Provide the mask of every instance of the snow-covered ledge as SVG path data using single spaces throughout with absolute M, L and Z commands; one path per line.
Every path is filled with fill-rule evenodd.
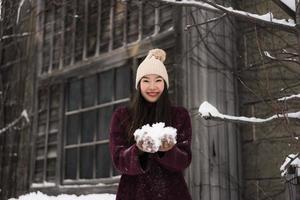
M 263 123 L 271 121 L 275 119 L 285 118 L 289 118 L 300 119 L 300 111 L 296 112 L 287 113 L 274 115 L 267 118 L 246 117 L 242 116 L 235 116 L 223 114 L 219 112 L 217 108 L 216 108 L 208 102 L 204 101 L 200 106 L 198 111 L 200 116 L 206 119 L 218 120 L 235 122 L 246 123 Z
M 73 194 L 73 195 L 62 194 L 57 196 L 49 196 L 38 191 L 39 192 L 34 192 L 27 194 L 21 196 L 16 199 L 17 198 L 12 198 L 8 200 L 115 200 L 115 195 L 113 194 L 96 194 L 80 195 L 78 196 Z

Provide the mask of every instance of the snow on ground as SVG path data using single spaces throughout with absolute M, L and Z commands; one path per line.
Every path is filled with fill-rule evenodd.
M 63 194 L 56 196 L 49 196 L 38 191 L 39 192 L 34 192 L 24 195 L 20 196 L 18 199 L 12 198 L 8 200 L 115 200 L 115 195 L 113 194 L 92 194 L 76 196 L 77 195 L 69 195 Z

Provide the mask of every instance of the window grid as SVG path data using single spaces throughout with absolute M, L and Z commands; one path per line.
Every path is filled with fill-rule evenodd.
M 55 182 L 56 170 L 57 148 L 58 120 L 59 98 L 60 98 L 59 91 L 59 86 L 55 85 L 47 88 L 43 88 L 39 90 L 38 112 L 37 123 L 37 131 L 35 151 L 34 181 L 34 182 L 38 183 L 47 181 L 48 182 Z
M 119 105 L 128 103 L 130 99 L 129 97 L 131 87 L 127 88 L 127 94 L 122 93 L 118 94 L 117 89 L 118 85 L 124 85 L 124 83 L 118 83 L 117 74 L 126 76 L 125 72 L 129 72 L 129 73 L 127 78 L 130 86 L 131 75 L 130 68 L 126 66 L 116 68 L 97 74 L 97 83 L 96 91 L 101 91 L 99 87 L 100 79 L 102 74 L 102 79 L 104 73 L 112 73 L 114 84 L 114 88 L 109 88 L 109 90 L 113 90 L 112 99 L 104 99 L 104 101 L 110 101 L 103 103 L 100 98 L 100 94 L 96 92 L 96 102 L 88 107 L 83 107 L 84 91 L 84 81 L 89 79 L 92 76 L 81 78 L 79 81 L 81 86 L 79 90 L 81 91 L 79 107 L 71 111 L 67 101 L 65 109 L 66 128 L 64 136 L 64 142 L 63 153 L 64 157 L 63 170 L 63 183 L 67 183 L 71 180 L 80 181 L 88 181 L 106 178 L 110 178 L 118 174 L 114 169 L 110 160 L 108 148 L 108 126 L 107 120 L 103 119 L 103 113 L 110 116 L 105 119 L 110 119 L 111 113 Z M 94 113 L 96 121 L 95 129 L 93 132 L 92 139 L 84 138 L 89 136 L 83 135 L 84 131 L 84 120 L 87 121 L 92 119 L 82 115 L 86 115 Z M 78 115 L 80 127 L 75 127 L 80 130 L 77 134 L 77 139 L 75 143 L 69 141 L 68 137 L 70 138 L 68 127 L 72 122 L 71 117 Z M 81 165 L 85 157 L 87 160 L 83 162 L 88 162 L 93 166 L 89 168 L 88 165 Z M 70 161 L 69 155 L 73 154 L 72 153 L 76 155 L 75 161 Z M 72 79 L 69 83 L 67 96 L 71 95 L 70 92 L 70 85 L 72 83 Z M 70 169 L 70 162 L 76 165 L 73 169 Z M 94 124 L 88 122 L 88 128 Z M 104 108 L 106 112 L 101 112 Z M 88 160 L 86 156 L 91 156 Z M 107 132 L 103 135 L 103 131 Z M 109 170 L 108 174 L 105 173 Z M 77 82 L 74 79 L 73 82 Z M 107 121 L 104 124 L 103 121 Z M 85 152 L 91 152 L 88 154 Z M 87 155 L 82 158 L 83 155 Z M 100 161 L 104 160 L 104 162 Z
M 172 9 L 172 5 L 168 5 L 162 4 L 158 6 L 148 1 L 144 1 L 138 2 L 134 1 L 112 0 L 98 0 L 94 1 L 90 0 L 77 0 L 73 1 L 63 0 L 59 3 L 45 0 L 42 19 L 44 24 L 43 29 L 42 57 L 41 60 L 43 61 L 41 73 L 48 74 L 60 69 L 74 65 L 74 63 L 82 61 L 94 56 L 99 56 L 100 53 L 105 53 L 113 50 L 142 40 L 150 36 L 153 37 L 162 32 L 167 31 L 173 26 Z

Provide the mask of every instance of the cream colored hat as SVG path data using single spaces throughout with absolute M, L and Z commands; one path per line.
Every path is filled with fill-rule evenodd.
M 138 84 L 140 80 L 141 80 L 143 76 L 151 74 L 155 74 L 161 76 L 165 81 L 167 85 L 167 88 L 169 88 L 169 81 L 167 71 L 165 65 L 162 63 L 164 62 L 166 58 L 166 54 L 164 50 L 160 49 L 153 49 L 149 51 L 147 56 L 139 66 L 137 70 L 136 77 L 136 89 L 138 89 Z

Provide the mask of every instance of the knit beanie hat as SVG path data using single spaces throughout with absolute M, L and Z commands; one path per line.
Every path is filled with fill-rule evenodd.
M 139 66 L 137 70 L 136 77 L 136 89 L 138 89 L 138 84 L 140 80 L 141 80 L 143 76 L 151 74 L 155 74 L 160 76 L 163 78 L 167 85 L 167 88 L 169 88 L 169 81 L 167 71 L 165 65 L 162 63 L 164 62 L 166 58 L 166 54 L 164 50 L 160 49 L 153 49 L 149 51 L 147 56 Z

